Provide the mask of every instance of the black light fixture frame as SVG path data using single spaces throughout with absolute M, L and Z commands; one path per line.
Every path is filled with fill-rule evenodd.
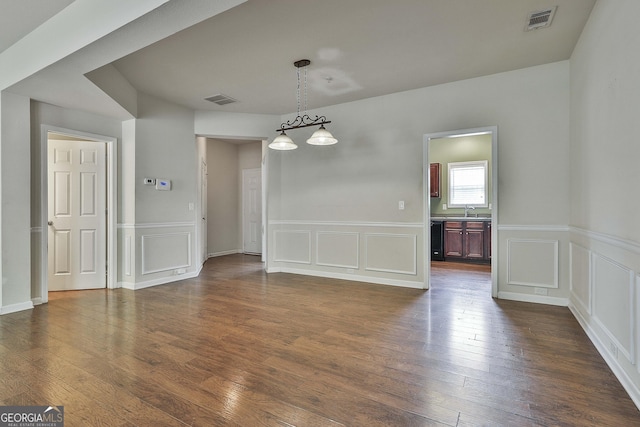
M 282 123 L 280 128 L 275 130 L 278 132 L 283 132 L 289 130 L 313 126 L 322 126 L 325 124 L 331 123 L 331 121 L 327 120 L 325 116 L 320 116 L 316 115 L 315 118 L 312 118 L 307 114 L 300 115 L 300 111 L 298 111 L 298 115 L 292 120 Z M 295 67 L 300 68 L 310 65 L 311 61 L 307 59 L 304 59 L 293 62 Z

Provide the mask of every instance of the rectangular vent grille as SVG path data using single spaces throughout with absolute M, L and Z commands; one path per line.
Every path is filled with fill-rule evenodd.
M 541 11 L 538 11 L 530 13 L 528 18 L 528 22 L 525 30 L 528 31 L 546 27 L 550 26 L 555 13 L 557 8 L 557 5 L 552 8 Z
M 204 99 L 210 102 L 212 102 L 218 105 L 224 105 L 237 102 L 237 100 L 223 94 L 218 94 Z

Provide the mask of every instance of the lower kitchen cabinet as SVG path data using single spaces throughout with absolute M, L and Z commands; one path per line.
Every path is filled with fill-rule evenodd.
M 457 260 L 474 261 L 488 261 L 490 255 L 486 250 L 486 237 L 487 229 L 486 225 L 491 223 L 488 221 L 445 221 L 444 232 L 444 239 L 445 259 L 453 261 Z

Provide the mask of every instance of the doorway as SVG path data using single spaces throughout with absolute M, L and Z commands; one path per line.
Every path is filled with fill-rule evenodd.
M 433 278 L 433 270 L 437 270 L 438 281 L 442 278 L 442 273 L 457 268 L 464 269 L 470 266 L 491 271 L 491 295 L 497 297 L 497 214 L 498 210 L 497 187 L 497 126 L 487 127 L 428 134 L 424 136 L 424 181 L 426 190 L 424 211 L 425 215 L 425 289 L 429 289 Z
M 116 284 L 115 262 L 117 255 L 116 243 L 117 181 L 117 139 L 78 131 L 42 125 L 41 130 L 41 202 L 42 238 L 40 274 L 41 286 L 41 302 L 48 302 L 48 291 L 81 289 L 114 288 Z
M 261 176 L 262 172 L 260 168 L 242 169 L 242 225 L 243 253 L 256 255 L 262 253 L 262 181 Z

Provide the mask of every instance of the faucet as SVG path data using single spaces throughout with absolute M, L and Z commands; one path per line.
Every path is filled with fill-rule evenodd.
M 471 208 L 471 210 L 475 210 L 475 206 L 465 205 L 465 209 L 464 216 L 465 218 L 468 217 L 468 212 Z

